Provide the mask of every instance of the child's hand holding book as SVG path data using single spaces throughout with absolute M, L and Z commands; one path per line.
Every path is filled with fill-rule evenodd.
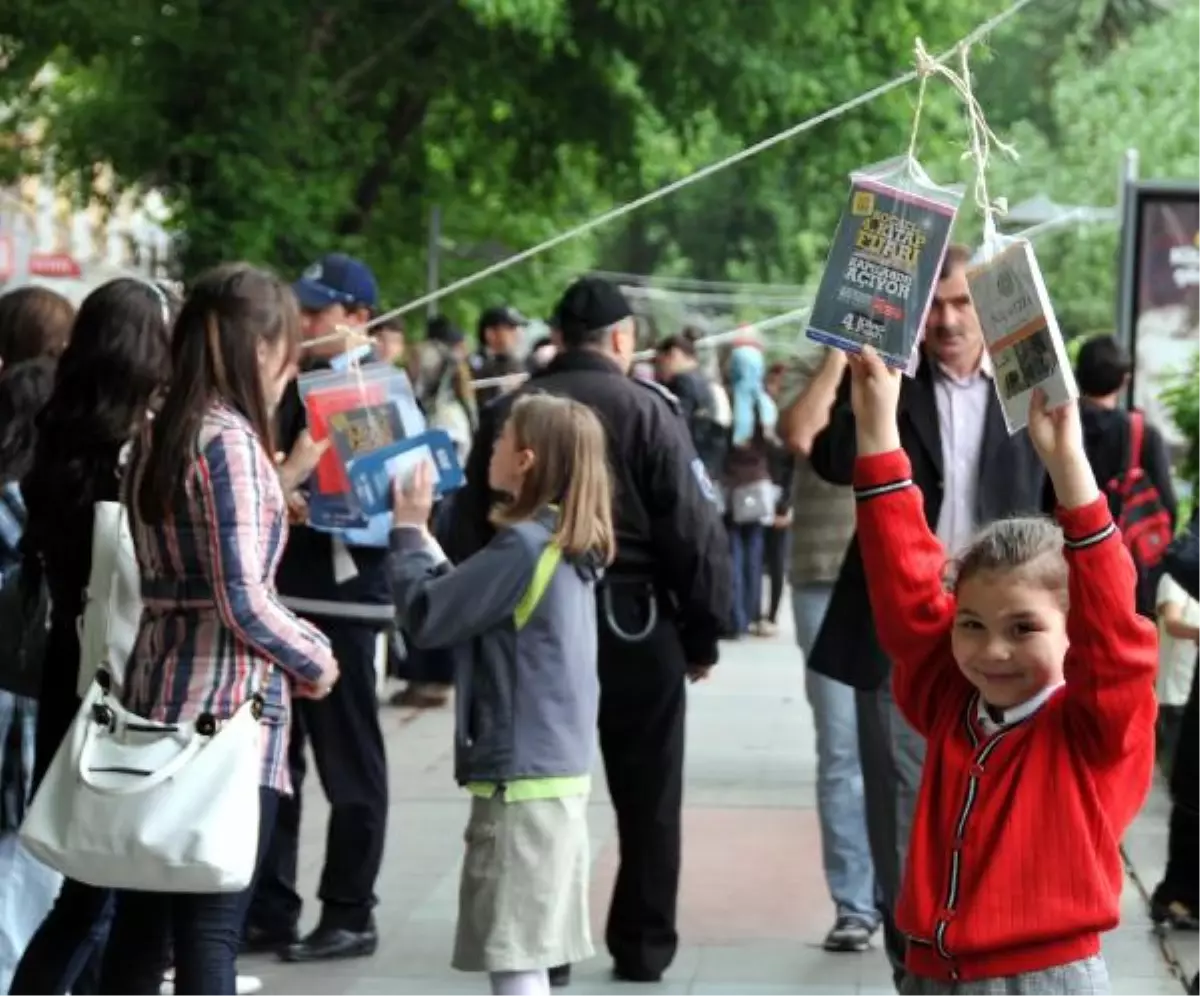
M 861 354 L 849 354 L 848 361 L 851 372 L 851 399 L 856 423 L 858 456 L 864 456 L 892 452 L 901 448 L 897 419 L 897 409 L 902 377 L 901 371 L 888 368 L 873 348 L 865 346 Z

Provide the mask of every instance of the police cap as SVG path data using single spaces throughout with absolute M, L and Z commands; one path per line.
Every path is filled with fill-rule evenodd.
M 563 342 L 568 347 L 584 345 L 598 340 L 604 329 L 633 315 L 632 307 L 618 288 L 601 278 L 593 276 L 585 276 L 578 279 L 568 287 L 555 310 L 551 325 L 559 331 Z

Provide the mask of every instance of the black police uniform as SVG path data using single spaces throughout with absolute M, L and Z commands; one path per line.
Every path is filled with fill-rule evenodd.
M 624 376 L 614 362 L 599 352 L 579 347 L 562 353 L 515 394 L 501 396 L 484 409 L 466 470 L 467 484 L 454 498 L 452 528 L 446 531 L 446 554 L 459 563 L 489 541 L 487 470 L 494 442 L 515 396 L 534 390 L 570 397 L 592 408 L 605 426 L 614 481 L 614 523 L 618 544 L 617 556 L 599 589 L 599 740 L 618 826 L 621 859 L 606 930 L 606 942 L 619 974 L 633 980 L 656 980 L 669 965 L 677 949 L 676 906 L 679 879 L 687 666 L 715 663 L 731 607 L 731 571 L 728 542 L 715 505 L 712 484 L 698 458 L 673 396 L 657 385 Z
M 294 699 L 289 760 L 294 794 L 280 803 L 274 834 L 261 868 L 247 918 L 247 940 L 250 947 L 272 947 L 293 937 L 302 905 L 295 888 L 299 840 L 301 787 L 306 773 L 305 742 L 311 743 L 318 774 L 331 808 L 324 865 L 318 891 L 323 908 L 317 932 L 283 951 L 286 958 L 299 961 L 366 953 L 374 949 L 374 888 L 382 863 L 388 808 L 388 785 L 385 747 L 378 714 L 375 662 L 377 635 L 394 621 L 385 549 L 347 548 L 358 575 L 343 583 L 334 577 L 332 536 L 300 525 L 292 528 L 276 580 L 283 604 L 315 623 L 329 638 L 341 673 L 329 696 L 319 701 Z M 279 449 L 288 452 L 307 423 L 305 411 L 294 382 L 283 396 L 278 413 Z

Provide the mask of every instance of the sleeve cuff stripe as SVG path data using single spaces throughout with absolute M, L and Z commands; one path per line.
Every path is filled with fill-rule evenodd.
M 1081 550 L 1099 544 L 1117 533 L 1115 523 L 1110 522 L 1098 531 L 1077 539 L 1069 537 L 1064 537 L 1064 544 L 1067 549 L 1074 550 Z
M 882 484 L 855 488 L 854 492 L 856 501 L 862 502 L 888 494 L 912 487 L 913 483 L 911 477 Z

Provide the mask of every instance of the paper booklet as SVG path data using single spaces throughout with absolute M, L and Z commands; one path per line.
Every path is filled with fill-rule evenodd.
M 870 344 L 890 368 L 908 369 L 938 281 L 961 193 L 933 185 L 916 162 L 904 159 L 853 174 L 848 203 L 839 223 L 806 331 L 808 339 L 856 353 Z
M 1010 435 L 1027 426 L 1032 390 L 1040 385 L 1052 407 L 1064 405 L 1079 395 L 1053 307 L 1031 244 L 1023 239 L 1001 242 L 967 273 L 968 284 L 994 370 L 994 380 Z

